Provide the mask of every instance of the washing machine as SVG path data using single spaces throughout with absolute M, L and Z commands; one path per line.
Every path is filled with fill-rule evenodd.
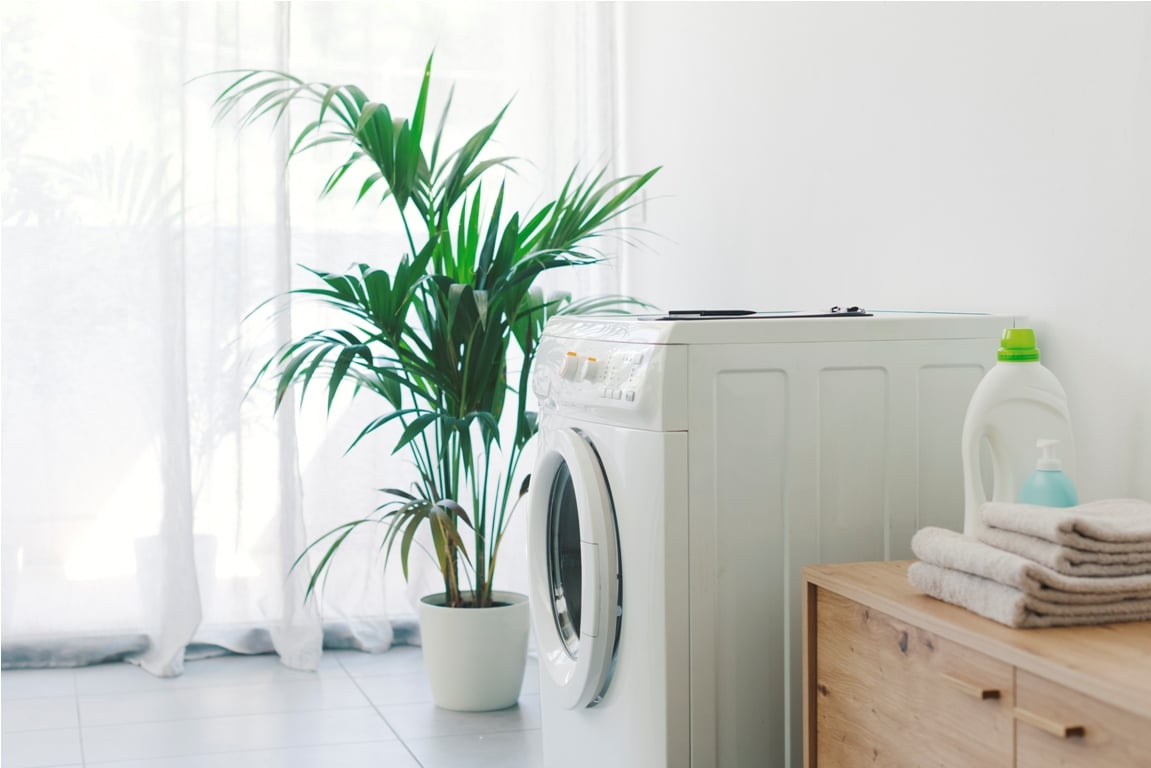
M 1014 317 L 947 313 L 870 312 L 836 307 L 825 312 L 777 313 L 720 310 L 623 317 L 559 317 L 548 321 L 530 378 L 541 412 L 529 508 L 530 599 L 540 667 L 540 697 L 545 768 L 740 768 L 802 765 L 801 652 L 801 568 L 810 563 L 909 558 L 911 536 L 920 526 L 962 527 L 963 501 L 960 437 L 965 408 L 980 378 L 995 361 L 999 337 Z

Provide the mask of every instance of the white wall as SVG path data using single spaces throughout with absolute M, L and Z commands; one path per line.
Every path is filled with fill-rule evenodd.
M 1026 314 L 1038 332 L 1043 359 L 1068 390 L 1077 434 L 1080 497 L 1151 496 L 1151 4 L 1035 4 L 633 3 L 621 6 L 626 167 L 633 171 L 663 164 L 642 214 L 646 247 L 625 255 L 624 290 L 669 308 L 726 307 L 797 309 L 853 303 L 869 308 L 948 309 Z

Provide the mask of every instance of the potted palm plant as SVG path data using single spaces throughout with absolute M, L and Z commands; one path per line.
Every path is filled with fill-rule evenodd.
M 614 179 L 571 171 L 555 199 L 525 214 L 505 210 L 503 181 L 484 190 L 483 182 L 515 159 L 482 157 L 508 106 L 452 152 L 440 146 L 451 95 L 432 134 L 426 126 L 432 60 L 429 56 L 411 118 L 402 118 L 355 86 L 308 82 L 289 74 L 264 70 L 240 70 L 215 101 L 219 117 L 235 112 L 243 126 L 265 117 L 279 121 L 292 103 L 309 104 L 314 116 L 296 135 L 289 157 L 321 145 L 346 144 L 350 153 L 326 181 L 325 195 L 363 166 L 357 200 L 376 195 L 397 209 L 409 249 L 390 271 L 363 262 L 340 274 L 310 269 L 317 283 L 290 294 L 324 302 L 346 321 L 342 326 L 311 331 L 283 345 L 258 374 L 275 379 L 277 409 L 292 385 L 299 385 L 303 398 L 313 380 L 322 380 L 329 408 L 342 386 L 378 401 L 384 410 L 362 428 L 353 445 L 387 424 L 399 425 L 394 450 L 410 457 L 416 469 L 412 486 L 387 489 L 385 501 L 372 513 L 346 522 L 315 539 L 296 562 L 300 565 L 316 554 L 308 589 L 310 595 L 350 534 L 368 525 L 376 528 L 388 560 L 396 552 L 406 579 L 419 531 L 427 532 L 444 591 L 421 600 L 420 615 L 425 658 L 437 704 L 452 709 L 493 709 L 512 705 L 518 697 L 525 662 L 528 625 L 526 597 L 494 589 L 500 546 L 516 503 L 529 489 L 516 470 L 537 425 L 528 404 L 528 374 L 546 317 L 565 308 L 598 309 L 626 300 L 616 296 L 574 304 L 568 297 L 545 301 L 535 280 L 546 271 L 595 263 L 602 258 L 591 242 L 608 231 L 658 170 Z M 514 624 L 515 638 L 509 641 L 493 634 L 506 623 Z M 491 674 L 504 668 L 512 678 L 499 684 Z M 478 625 L 464 630 L 443 623 L 463 620 Z

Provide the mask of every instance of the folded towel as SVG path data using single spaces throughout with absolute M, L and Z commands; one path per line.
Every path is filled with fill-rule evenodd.
M 912 586 L 933 597 L 970 610 L 980 615 L 1011 627 L 1050 627 L 1151 620 L 1151 599 L 1137 599 L 1072 606 L 1044 601 L 1022 591 L 982 577 L 922 562 L 912 563 L 908 571 L 908 578 Z
M 1151 598 L 1151 575 L 1103 577 L 1069 576 L 1015 554 L 992 547 L 977 540 L 946 529 L 927 527 L 918 531 L 912 538 L 912 550 L 919 559 L 931 564 L 983 577 L 1020 590 L 1030 595 L 1055 603 L 1079 605 L 1133 598 Z
M 1144 553 L 1110 553 L 1087 551 L 1061 545 L 1033 536 L 998 528 L 982 528 L 976 534 L 977 539 L 993 547 L 1017 554 L 1066 575 L 1081 576 L 1122 576 L 1151 574 L 1151 551 Z
M 1133 499 L 1114 499 L 1093 502 L 1073 507 L 1057 508 L 996 502 L 988 502 L 981 507 L 982 517 L 987 526 L 1030 535 L 1058 544 L 1083 550 L 1110 553 L 1151 553 L 1151 503 Z

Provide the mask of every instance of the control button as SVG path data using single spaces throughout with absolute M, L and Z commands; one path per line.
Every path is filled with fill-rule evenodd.
M 605 386 L 600 389 L 600 397 L 605 399 L 610 398 L 611 389 Z
M 634 390 L 628 390 L 623 393 L 625 400 L 629 402 L 634 402 L 636 394 Z
M 578 368 L 578 356 L 576 352 L 572 351 L 568 351 L 565 355 L 560 364 L 559 371 L 559 377 L 566 379 L 574 379 Z
M 583 371 L 583 377 L 585 380 L 592 381 L 597 377 L 599 370 L 599 363 L 596 357 L 589 356 L 584 360 Z
M 618 400 L 622 398 L 622 391 L 617 388 L 612 391 L 612 398 Z

